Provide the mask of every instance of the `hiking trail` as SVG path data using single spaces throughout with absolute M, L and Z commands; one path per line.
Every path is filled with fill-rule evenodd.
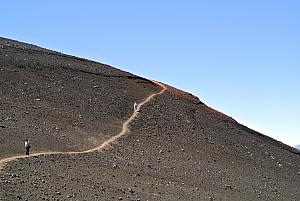
M 158 85 L 163 89 L 160 92 L 154 93 L 150 95 L 143 101 L 137 105 L 137 110 L 133 112 L 133 113 L 122 125 L 122 130 L 118 133 L 102 143 L 101 145 L 94 148 L 83 151 L 62 152 L 48 151 L 50 152 L 41 152 L 30 154 L 29 158 L 30 157 L 42 155 L 46 155 L 65 154 L 63 155 L 75 154 L 88 153 L 101 150 L 108 146 L 124 135 L 128 132 L 128 127 L 129 123 L 131 123 L 137 115 L 141 107 L 148 102 L 155 96 L 163 93 L 167 88 L 165 85 L 159 82 L 153 80 L 151 81 Z M 5 158 L 0 160 L 0 171 L 2 170 L 6 163 L 17 159 L 29 157 L 25 155 L 17 155 L 11 157 Z

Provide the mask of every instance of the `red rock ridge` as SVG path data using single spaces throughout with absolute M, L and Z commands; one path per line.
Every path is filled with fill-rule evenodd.
M 196 104 L 200 107 L 210 112 L 218 115 L 219 116 L 225 117 L 226 119 L 231 121 L 233 122 L 237 122 L 236 120 L 229 116 L 210 107 L 206 105 L 202 102 L 200 101 L 198 97 L 195 96 L 190 93 L 184 91 L 171 86 L 166 84 L 162 83 L 163 84 L 167 87 L 167 91 L 178 96 L 183 98 L 187 100 L 192 102 L 192 103 Z

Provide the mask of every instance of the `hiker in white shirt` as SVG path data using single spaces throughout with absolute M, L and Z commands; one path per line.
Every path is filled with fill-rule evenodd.
M 31 147 L 30 148 L 30 143 L 28 139 L 26 139 L 25 142 L 25 153 L 28 157 L 29 156 L 29 152 Z
M 134 106 L 134 111 L 138 111 L 137 104 L 135 101 Z

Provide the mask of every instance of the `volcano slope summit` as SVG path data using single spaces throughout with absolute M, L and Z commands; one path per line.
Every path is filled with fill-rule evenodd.
M 36 153 L 47 152 L 60 154 L 40 155 L 8 161 L 0 173 L 0 200 L 184 200 L 300 200 L 300 162 L 299 151 L 244 126 L 229 117 L 210 108 L 191 95 L 166 85 L 167 90 L 163 91 L 159 84 L 106 65 L 48 50 L 35 46 L 6 39 L 0 37 L 0 104 L 1 108 L 0 125 L 0 140 L 1 146 L 0 161 L 23 153 L 23 139 L 28 138 L 32 139 L 33 149 Z M 132 114 L 134 102 L 144 103 L 137 113 Z M 114 141 L 103 149 L 95 150 L 110 141 Z M 123 131 L 125 125 L 129 127 L 127 132 Z M 149 96 L 149 101 L 143 102 Z

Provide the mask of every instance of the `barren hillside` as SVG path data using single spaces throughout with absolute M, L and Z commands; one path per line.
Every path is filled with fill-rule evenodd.
M 143 104 L 137 114 L 129 124 L 129 131 L 104 149 L 90 153 L 42 155 L 17 159 L 6 163 L 0 174 L 0 200 L 204 200 L 250 200 L 285 200 L 300 201 L 300 162 L 299 151 L 242 125 L 231 118 L 209 107 L 190 94 L 166 85 L 167 90 L 153 82 L 106 65 L 66 55 L 27 44 L 0 38 L 0 118 L 0 160 L 14 155 L 23 154 L 23 142 L 25 138 L 32 139 L 33 152 L 58 151 L 64 152 L 73 151 L 83 151 L 98 146 L 121 131 L 123 123 L 133 114 L 133 102 L 140 102 L 153 95 L 150 101 Z

